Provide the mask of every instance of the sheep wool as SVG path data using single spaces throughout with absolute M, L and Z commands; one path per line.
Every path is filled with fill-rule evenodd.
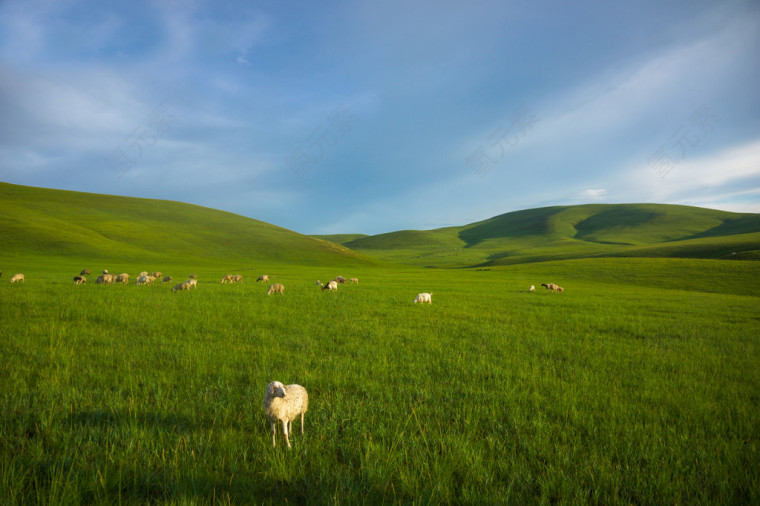
M 276 446 L 276 428 L 278 420 L 283 423 L 283 431 L 288 448 L 290 448 L 289 435 L 292 431 L 292 421 L 296 419 L 300 416 L 301 426 L 301 433 L 304 434 L 304 416 L 308 408 L 308 395 L 305 388 L 297 384 L 285 385 L 278 381 L 273 381 L 267 385 L 263 405 L 266 416 L 271 424 L 272 430 L 273 446 Z

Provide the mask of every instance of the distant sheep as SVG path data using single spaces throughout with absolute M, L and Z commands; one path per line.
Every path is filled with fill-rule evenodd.
M 162 272 L 158 271 L 151 273 L 151 277 L 152 276 L 156 279 L 161 279 L 163 276 Z
M 196 274 L 193 274 L 189 275 L 188 279 L 197 279 L 197 275 Z
M 350 278 L 349 282 L 350 281 L 352 283 L 357 283 L 359 282 L 358 278 Z
M 234 282 L 232 280 L 233 276 L 230 274 L 224 275 L 221 281 L 222 284 L 226 282 L 226 283 L 230 283 Z
M 21 282 L 25 282 L 25 278 L 24 274 L 20 273 L 17 273 L 10 278 L 10 283 L 14 283 L 19 281 Z
M 80 276 L 90 275 L 90 273 L 91 273 L 89 269 L 85 269 L 80 272 Z
M 196 288 L 197 290 L 197 279 L 195 278 L 187 278 L 189 279 L 184 282 L 188 285 L 188 289 L 192 287 Z
M 270 422 L 272 428 L 273 446 L 276 446 L 276 431 L 277 423 L 281 421 L 283 425 L 283 432 L 289 449 L 291 447 L 289 440 L 289 434 L 292 433 L 292 422 L 300 416 L 301 429 L 301 433 L 304 434 L 304 416 L 308 408 L 308 394 L 305 388 L 296 384 L 285 386 L 280 381 L 275 381 L 268 384 L 266 390 L 263 405 L 266 416 Z
M 122 273 L 118 275 L 117 274 L 115 281 L 115 282 L 119 283 L 126 284 L 129 282 L 130 275 L 126 273 Z
M 346 278 L 342 276 L 337 276 L 334 280 L 339 283 L 341 284 L 345 284 L 346 282 Z
M 148 276 L 139 276 L 136 282 L 136 285 L 139 286 L 150 284 L 154 282 L 156 278 L 150 275 L 146 275 Z
M 544 287 L 548 290 L 555 291 L 557 285 L 553 283 L 543 283 L 540 285 Z
M 165 276 L 162 281 L 164 283 L 171 282 L 173 281 L 173 277 L 171 276 Z
M 243 276 L 238 274 L 237 275 L 233 275 L 232 280 L 232 282 L 238 283 L 243 281 Z
M 80 275 L 81 276 L 74 276 L 73 281 L 74 279 L 75 284 L 78 285 L 86 283 L 86 278 Z
M 424 303 L 426 302 L 432 304 L 432 293 L 419 293 L 417 297 L 414 301 L 414 303 Z
M 189 281 L 189 280 L 184 282 L 176 284 L 172 289 L 171 291 L 173 292 L 185 290 L 189 290 L 192 285 Z
M 338 289 L 338 285 L 337 281 L 333 280 L 322 286 L 321 289 L 324 292 L 326 290 L 336 291 Z
M 264 282 L 268 282 L 269 280 L 269 276 L 265 274 L 259 276 L 256 281 L 259 282 L 259 281 Z
M 147 276 L 150 274 L 146 271 L 143 271 L 138 274 L 138 278 L 145 276 Z
M 530 285 L 529 290 L 527 290 L 531 293 L 535 292 L 535 287 L 534 285 Z
M 115 276 L 111 274 L 106 273 L 99 276 L 96 281 L 96 284 L 105 284 L 109 285 L 113 283 L 115 279 Z
M 554 285 L 556 286 L 555 287 L 554 291 L 559 292 L 557 293 L 562 293 L 564 292 L 564 288 L 559 286 Z
M 274 293 L 284 294 L 284 287 L 282 284 L 276 283 L 271 285 L 270 285 L 267 292 L 267 295 L 270 295 Z
M 102 272 L 102 274 L 105 274 L 103 275 L 109 274 L 108 270 L 106 269 L 105 268 Z

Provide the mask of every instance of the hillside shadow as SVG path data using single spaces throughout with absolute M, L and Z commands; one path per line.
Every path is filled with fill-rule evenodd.
M 760 232 L 760 216 L 756 215 L 742 217 L 737 219 L 727 219 L 721 224 L 717 226 L 699 233 L 679 240 L 715 237 L 752 233 L 756 233 Z
M 543 235 L 549 232 L 549 218 L 566 208 L 563 206 L 550 207 L 513 212 L 498 216 L 477 224 L 459 232 L 458 237 L 468 245 L 464 247 L 473 247 L 488 239 L 501 238 L 517 239 L 526 237 Z

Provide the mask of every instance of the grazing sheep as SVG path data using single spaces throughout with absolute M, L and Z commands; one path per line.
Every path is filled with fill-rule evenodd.
M 222 284 L 226 282 L 228 283 L 232 283 L 233 282 L 232 280 L 233 276 L 230 274 L 224 275 L 221 281 Z
M 81 276 L 74 276 L 73 281 L 74 279 L 75 285 L 78 285 L 86 283 L 86 278 L 80 275 Z
M 10 278 L 10 283 L 14 283 L 18 281 L 25 282 L 25 278 L 24 274 L 21 273 L 17 273 Z
M 80 272 L 80 276 L 90 275 L 90 273 L 91 273 L 89 269 L 85 269 Z
M 102 273 L 103 274 L 105 275 L 109 274 L 108 270 L 106 269 L 104 269 Z
M 322 286 L 321 289 L 324 292 L 326 290 L 336 291 L 338 288 L 338 283 L 334 280 L 333 280 Z
M 151 273 L 151 277 L 152 275 L 155 279 L 159 279 L 163 277 L 163 276 L 162 272 L 158 271 Z
M 352 283 L 357 283 L 359 282 L 358 278 L 350 278 L 349 282 L 350 281 Z
M 559 293 L 563 293 L 564 289 L 563 287 L 557 286 L 555 284 L 555 289 L 553 290 Z
M 292 431 L 292 421 L 297 419 L 300 414 L 301 429 L 302 435 L 304 432 L 304 416 L 308 408 L 308 394 L 305 388 L 297 384 L 293 384 L 285 386 L 279 381 L 274 381 L 267 385 L 263 406 L 265 410 L 265 414 L 271 424 L 273 439 L 273 446 L 276 446 L 276 425 L 280 420 L 283 425 L 283 431 L 288 447 L 291 448 L 289 440 L 289 435 Z
M 115 279 L 115 276 L 111 274 L 106 273 L 99 276 L 96 281 L 96 284 L 105 284 L 109 285 L 113 283 Z
M 233 275 L 232 280 L 232 282 L 238 283 L 243 281 L 243 276 L 238 274 L 237 275 Z
M 195 286 L 190 283 L 189 284 L 189 280 L 184 282 L 176 284 L 172 289 L 171 291 L 174 292 L 184 290 L 189 290 L 191 286 Z
M 162 282 L 165 283 L 173 281 L 173 277 L 171 276 L 167 276 L 163 278 Z
M 119 283 L 126 284 L 129 282 L 130 275 L 126 273 L 122 273 L 118 275 L 117 274 L 115 281 L 115 282 Z
M 531 293 L 535 292 L 535 287 L 534 285 L 530 285 L 529 290 L 527 290 Z
M 276 283 L 271 285 L 270 285 L 267 292 L 267 295 L 270 295 L 274 293 L 279 293 L 284 295 L 284 287 L 282 284 Z
M 197 279 L 197 275 L 196 274 L 193 274 L 189 275 L 188 279 Z
M 259 276 L 257 280 L 256 280 L 257 282 L 261 281 L 264 282 L 268 282 L 269 280 L 269 276 L 265 274 L 264 274 L 260 276 Z
M 138 274 L 138 278 L 145 276 L 147 276 L 150 274 L 146 271 L 143 271 Z
M 432 293 L 419 293 L 417 297 L 414 301 L 414 303 L 421 302 L 419 303 L 424 303 L 426 302 L 432 304 Z
M 335 281 L 341 284 L 345 284 L 346 282 L 346 278 L 342 276 L 336 276 L 338 277 L 334 278 Z
M 552 282 L 552 283 L 543 283 L 540 285 L 544 287 L 548 290 L 555 291 L 558 285 L 557 285 Z
M 188 289 L 191 287 L 193 287 L 197 289 L 197 279 L 195 278 L 187 278 L 189 279 L 184 282 L 187 284 L 188 284 Z
M 156 278 L 150 275 L 146 275 L 148 276 L 141 276 L 137 279 L 136 284 L 138 286 L 149 284 L 152 284 L 155 280 Z

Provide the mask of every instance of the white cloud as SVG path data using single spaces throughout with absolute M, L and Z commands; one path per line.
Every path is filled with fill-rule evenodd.
M 582 199 L 593 200 L 598 200 L 602 198 L 608 194 L 608 191 L 605 189 L 588 189 L 579 193 L 578 197 Z

